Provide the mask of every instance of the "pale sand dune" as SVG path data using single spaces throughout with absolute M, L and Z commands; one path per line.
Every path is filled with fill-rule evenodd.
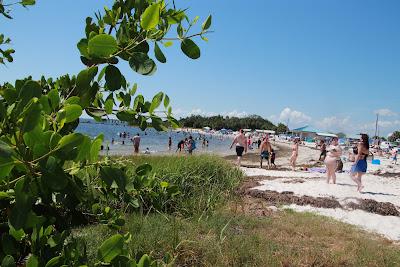
M 343 207 L 350 202 L 356 203 L 362 199 L 371 199 L 380 202 L 389 202 L 395 205 L 398 211 L 400 210 L 400 165 L 391 165 L 390 160 L 385 159 L 381 159 L 382 165 L 373 165 L 369 164 L 369 173 L 363 176 L 363 183 L 365 187 L 362 193 L 357 192 L 355 184 L 350 178 L 348 173 L 337 173 L 337 185 L 326 183 L 325 174 L 305 172 L 306 171 L 287 171 L 269 170 L 253 168 L 241 168 L 247 176 L 265 176 L 274 177 L 277 179 L 270 179 L 259 182 L 261 185 L 252 189 L 264 190 L 268 190 L 280 192 L 289 191 L 298 196 L 325 197 L 332 197 L 339 201 Z M 332 209 L 320 208 L 305 206 L 289 205 L 288 207 L 301 212 L 305 211 L 314 212 L 322 215 L 331 217 L 344 222 L 356 225 L 366 230 L 380 234 L 392 240 L 400 241 L 400 217 L 379 215 L 360 210 Z M 373 174 L 378 171 L 381 173 L 390 173 L 394 176 L 399 173 L 399 177 L 385 177 Z M 306 163 L 310 156 L 299 157 L 300 163 Z M 290 183 L 293 178 L 302 179 L 302 183 Z M 349 163 L 345 163 L 344 169 L 349 171 L 351 164 Z M 311 150 L 306 148 L 305 152 Z

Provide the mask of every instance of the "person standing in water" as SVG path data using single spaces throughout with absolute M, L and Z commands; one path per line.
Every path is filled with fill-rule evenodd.
M 336 184 L 336 176 L 337 162 L 342 154 L 342 151 L 338 143 L 338 138 L 334 137 L 331 142 L 327 149 L 327 154 L 324 161 L 326 166 L 327 180 L 328 185 L 332 179 L 333 184 Z
M 270 163 L 271 157 L 270 159 L 271 153 L 271 149 L 272 151 L 271 145 L 267 137 L 265 137 L 260 147 L 260 168 L 262 168 L 263 164 L 263 159 L 266 159 L 268 164 L 268 168 L 270 168 Z
M 238 166 L 241 166 L 241 162 L 243 155 L 244 152 L 247 153 L 247 139 L 244 134 L 244 132 L 241 128 L 241 130 L 239 130 L 239 134 L 235 137 L 230 147 L 231 150 L 233 146 L 236 145 L 237 163 Z
M 172 146 L 172 139 L 173 138 L 169 137 L 168 142 L 168 146 L 169 152 L 171 150 Z
M 367 158 L 369 154 L 369 138 L 367 134 L 361 134 L 360 142 L 358 144 L 357 149 L 357 153 L 355 161 L 355 163 L 352 167 L 350 173 L 350 175 L 352 179 L 357 185 L 358 187 L 357 189 L 360 193 L 363 188 L 362 182 L 361 180 L 363 175 L 366 173 L 367 169 Z
M 195 141 L 192 136 L 189 136 L 188 145 L 187 144 L 188 148 L 188 151 L 189 155 L 192 155 L 193 151 L 197 148 L 196 147 Z
M 134 136 L 132 140 L 134 147 L 134 152 L 135 154 L 139 153 L 140 142 L 141 140 L 139 133 L 137 133 L 136 136 Z
M 292 153 L 290 159 L 290 164 L 292 168 L 293 171 L 295 171 L 296 163 L 298 155 L 299 145 L 299 141 L 301 141 L 297 138 L 295 138 L 293 142 L 292 149 Z

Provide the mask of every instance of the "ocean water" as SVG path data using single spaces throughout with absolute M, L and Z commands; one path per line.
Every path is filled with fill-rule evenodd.
M 212 153 L 225 155 L 235 153 L 234 150 L 230 150 L 229 148 L 232 141 L 231 137 L 227 136 L 206 134 L 205 136 L 209 143 L 208 147 L 202 147 L 202 140 L 199 140 L 200 134 L 196 132 L 182 131 L 176 131 L 172 130 L 167 132 L 158 132 L 152 128 L 147 129 L 143 131 L 136 127 L 119 124 L 104 123 L 100 123 L 93 121 L 82 121 L 79 125 L 76 131 L 82 133 L 86 134 L 93 138 L 100 134 L 104 134 L 104 147 L 103 154 L 116 155 L 133 155 L 133 144 L 130 139 L 139 133 L 141 137 L 140 148 L 140 153 L 144 153 L 147 147 L 152 154 L 159 153 L 163 154 L 168 153 L 175 153 L 179 141 L 192 135 L 196 142 L 196 149 L 193 153 Z M 170 152 L 168 149 L 168 138 L 172 137 L 172 147 Z M 125 138 L 120 137 L 119 134 L 125 132 L 127 133 L 127 137 Z M 114 137 L 114 144 L 112 144 L 112 140 Z M 109 150 L 106 149 L 108 145 Z

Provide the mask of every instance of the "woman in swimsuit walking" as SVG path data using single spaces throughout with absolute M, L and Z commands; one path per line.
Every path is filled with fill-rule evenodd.
M 296 138 L 293 142 L 294 142 L 292 148 L 292 154 L 290 158 L 290 164 L 292 168 L 293 171 L 295 171 L 297 157 L 298 157 L 299 140 L 299 139 Z
M 367 168 L 367 158 L 369 154 L 369 138 L 367 134 L 361 134 L 361 138 L 357 148 L 357 153 L 356 157 L 355 162 L 351 169 L 351 174 L 350 174 L 353 181 L 357 184 L 358 188 L 359 189 L 357 189 L 360 193 L 363 188 L 363 186 L 361 181 L 362 175 L 366 174 Z
M 336 185 L 336 176 L 337 162 L 340 157 L 342 153 L 340 146 L 338 144 L 338 138 L 334 137 L 331 142 L 327 149 L 327 153 L 324 163 L 325 161 L 326 168 L 327 178 L 327 182 L 329 185 L 331 178 L 334 185 L 335 183 Z

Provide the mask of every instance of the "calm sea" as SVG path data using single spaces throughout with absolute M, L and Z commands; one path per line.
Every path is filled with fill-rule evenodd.
M 175 153 L 179 141 L 191 135 L 196 139 L 196 148 L 195 153 L 213 153 L 226 155 L 235 153 L 234 150 L 229 149 L 232 139 L 226 136 L 217 136 L 206 133 L 205 137 L 209 142 L 208 147 L 203 147 L 202 142 L 199 138 L 201 137 L 199 133 L 193 132 L 178 131 L 160 132 L 150 128 L 145 131 L 141 131 L 139 128 L 120 124 L 104 123 L 100 123 L 90 120 L 83 120 L 77 128 L 77 132 L 85 133 L 93 138 L 102 133 L 104 134 L 104 154 L 108 153 L 111 155 L 128 155 L 133 154 L 133 144 L 130 139 L 139 132 L 141 137 L 140 152 L 143 153 L 148 147 L 152 155 L 153 153 Z M 168 138 L 172 137 L 172 148 L 170 152 L 168 149 Z M 120 134 L 124 133 L 125 131 L 127 138 L 120 137 Z M 114 144 L 112 144 L 112 139 L 114 139 Z M 108 145 L 109 150 L 106 149 Z

